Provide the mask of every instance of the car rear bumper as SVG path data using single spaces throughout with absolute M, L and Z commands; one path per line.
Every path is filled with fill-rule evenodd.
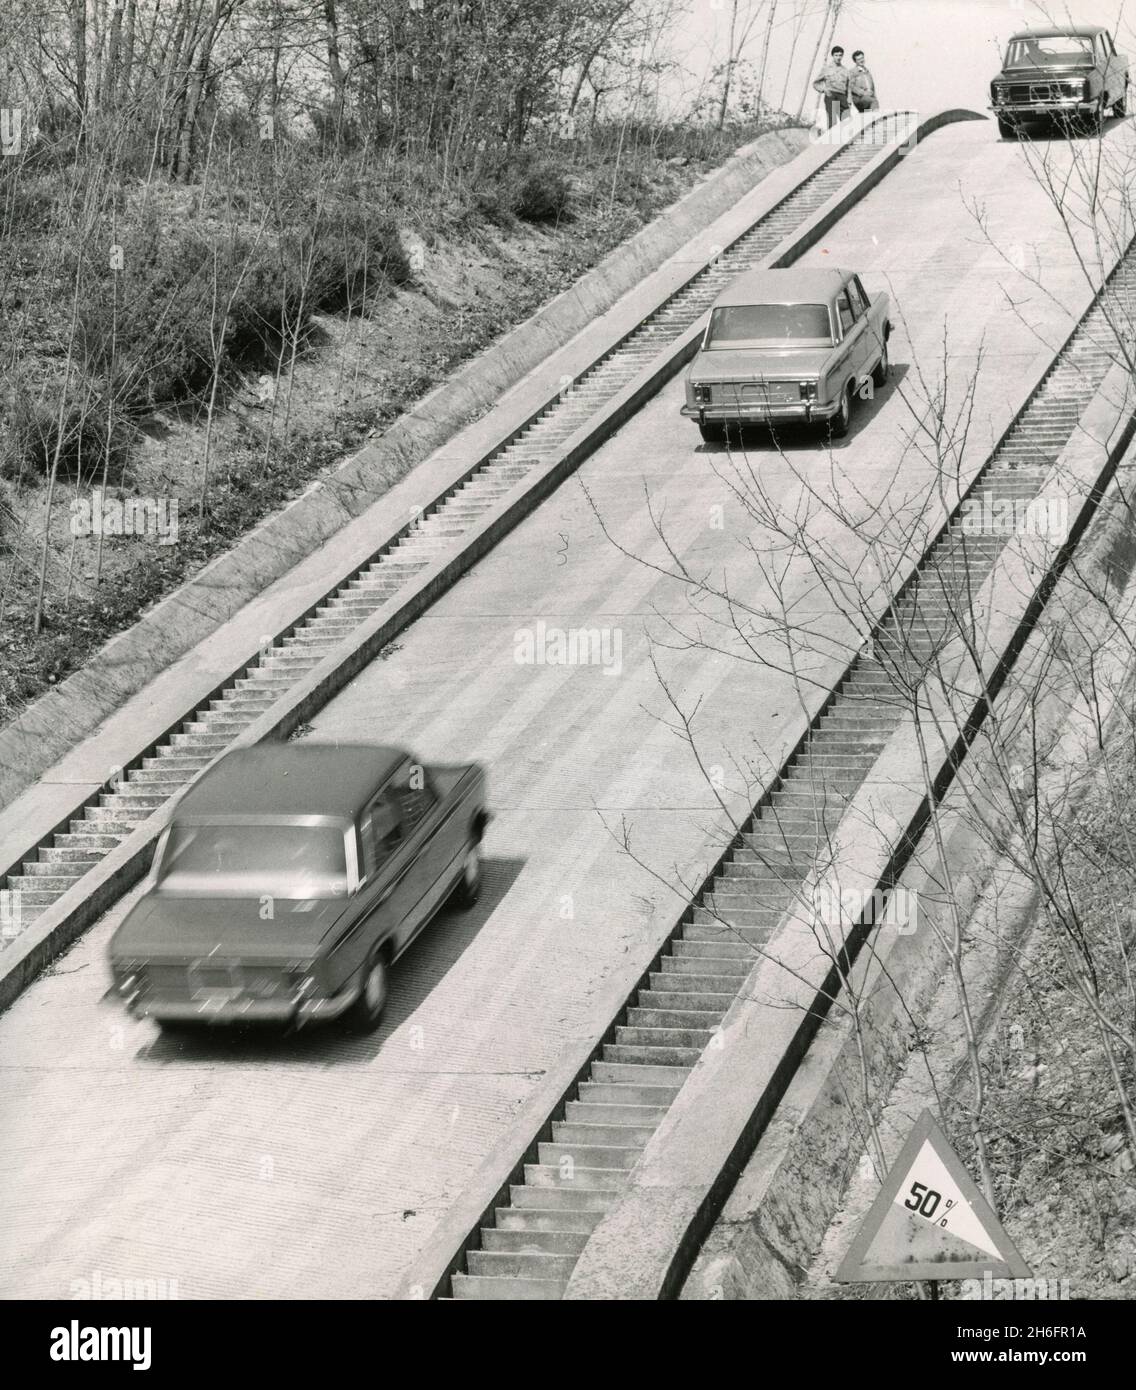
M 1025 102 L 1019 101 L 994 105 L 989 108 L 995 116 L 1004 117 L 1040 117 L 1062 115 L 1093 114 L 1098 108 L 1098 99 L 1069 98 Z
M 680 409 L 683 415 L 704 424 L 791 422 L 809 423 L 833 418 L 840 410 L 840 402 L 822 403 L 810 401 L 795 403 L 776 403 L 691 406 L 686 404 Z
M 225 999 L 205 997 L 199 1000 L 176 999 L 141 995 L 127 1002 L 132 1016 L 163 1022 L 199 1023 L 205 1025 L 221 1025 L 245 1022 L 273 1022 L 301 1026 L 307 1023 L 332 1020 L 343 1014 L 358 998 L 359 988 L 350 988 L 333 997 L 301 1000 L 294 998 L 267 999 L 251 997 Z

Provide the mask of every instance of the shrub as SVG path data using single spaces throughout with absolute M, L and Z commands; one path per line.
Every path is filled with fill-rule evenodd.
M 122 240 L 123 264 L 118 272 L 85 257 L 80 272 L 85 283 L 78 320 L 78 340 L 88 370 L 103 378 L 123 409 L 147 408 L 158 402 L 185 399 L 210 381 L 213 366 L 209 327 L 213 303 L 212 279 L 215 263 L 221 271 L 218 300 L 223 309 L 223 258 L 194 229 L 179 229 L 166 234 L 152 211 Z M 111 244 L 97 234 L 89 240 L 94 245 Z
M 106 466 L 109 478 L 117 481 L 129 457 L 135 431 L 129 422 L 118 415 L 111 426 L 106 397 L 93 394 L 66 400 L 62 407 L 49 397 L 36 397 L 22 384 L 17 384 L 0 448 L 0 476 L 18 484 L 29 480 L 29 475 L 49 477 L 59 445 L 59 479 L 99 478 Z M 108 435 L 110 451 L 107 457 Z
M 513 197 L 512 206 L 517 216 L 529 222 L 559 221 L 566 213 L 570 202 L 570 185 L 564 174 L 552 164 L 542 162 L 521 175 Z
M 309 196 L 286 208 L 284 229 L 274 237 L 255 239 L 235 229 L 226 238 L 190 227 L 164 231 L 152 209 L 123 241 L 123 267 L 115 273 L 101 264 L 83 263 L 85 286 L 79 318 L 79 340 L 86 367 L 104 380 L 124 410 L 139 411 L 161 402 L 186 400 L 207 389 L 216 369 L 223 377 L 233 364 L 253 361 L 278 350 L 283 336 L 301 332 L 310 313 L 354 303 L 386 284 L 408 280 L 411 271 L 396 230 L 385 217 L 372 215 L 360 201 L 342 200 L 320 209 Z

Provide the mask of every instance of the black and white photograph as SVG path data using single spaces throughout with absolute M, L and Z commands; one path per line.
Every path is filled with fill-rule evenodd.
M 1124 1353 L 1118 1306 L 1136 1298 L 1136 13 L 1128 0 L 2 0 L 0 22 L 0 1297 L 30 1367 L 73 1362 L 173 1379 L 235 1336 L 233 1374 L 287 1372 L 299 1328 L 358 1351 L 434 1325 L 427 1303 L 745 1302 L 793 1348 L 837 1346 L 853 1327 L 914 1375 L 989 1363 L 1106 1369 Z

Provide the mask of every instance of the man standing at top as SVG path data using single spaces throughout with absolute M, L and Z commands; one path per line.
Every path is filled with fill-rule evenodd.
M 843 66 L 844 49 L 836 45 L 831 51 L 830 59 L 813 83 L 813 87 L 824 99 L 829 129 L 839 123 L 850 110 L 850 71 Z
M 852 54 L 854 66 L 849 75 L 850 93 L 852 102 L 858 112 L 864 112 L 878 110 L 878 104 L 874 79 L 865 64 L 865 55 L 861 49 Z

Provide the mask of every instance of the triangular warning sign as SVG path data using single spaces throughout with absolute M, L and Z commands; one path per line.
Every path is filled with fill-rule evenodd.
M 953 1279 L 980 1277 L 988 1272 L 994 1277 L 1029 1278 L 1031 1272 L 930 1113 L 925 1109 L 914 1127 L 835 1275 L 836 1282 L 885 1282 L 890 1280 Z

